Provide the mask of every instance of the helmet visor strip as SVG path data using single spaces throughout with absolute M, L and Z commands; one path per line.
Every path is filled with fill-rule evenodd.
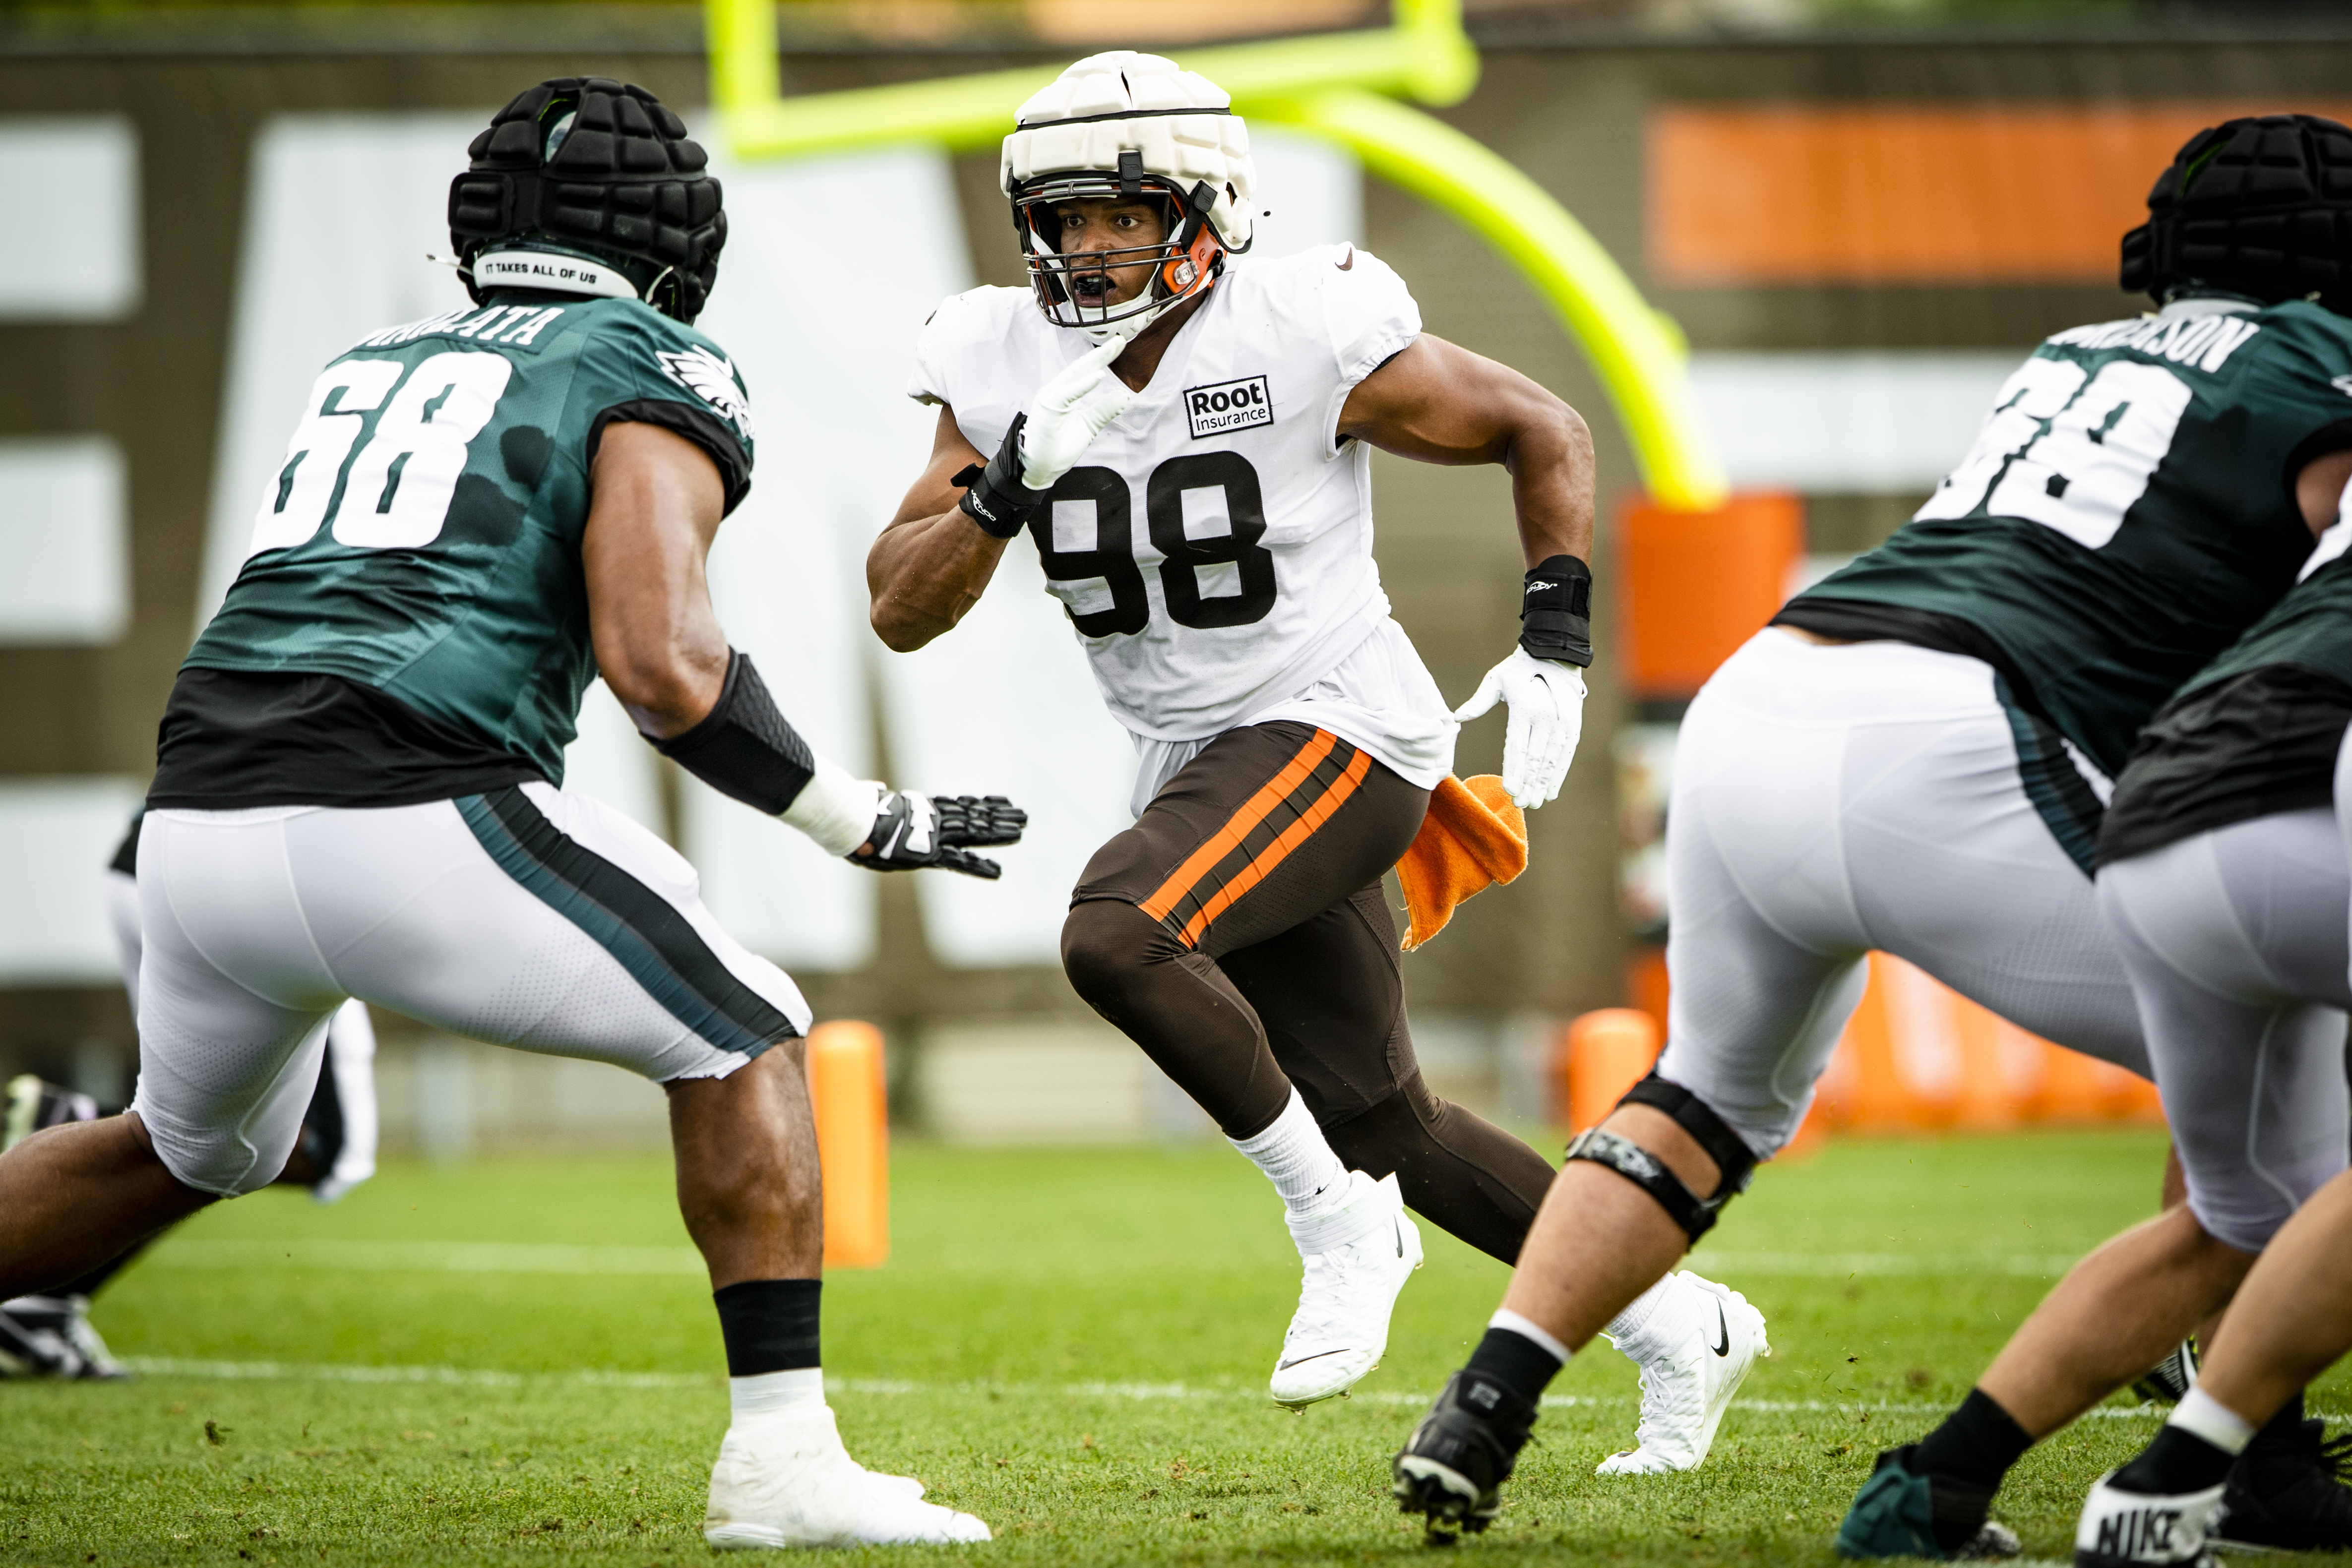
M 1055 325 L 1076 329 L 1099 327 L 1154 311 L 1202 287 L 1214 269 L 1212 264 L 1220 247 L 1213 232 L 1169 180 L 1147 174 L 1138 187 L 1109 172 L 1060 173 L 1033 182 L 1015 193 L 1013 203 L 1024 240 L 1029 276 L 1041 309 Z M 1065 253 L 1060 249 L 1062 205 L 1076 201 L 1129 201 L 1147 200 L 1162 214 L 1163 238 L 1153 245 Z M 1112 274 L 1136 268 L 1150 268 L 1144 285 L 1129 299 L 1114 302 L 1118 281 Z

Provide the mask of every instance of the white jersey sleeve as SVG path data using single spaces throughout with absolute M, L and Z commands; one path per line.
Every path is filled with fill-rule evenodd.
M 1337 424 L 1348 393 L 1373 371 L 1416 340 L 1423 330 L 1418 308 L 1402 279 L 1381 259 L 1350 245 L 1328 248 L 1333 265 L 1314 274 L 1326 331 L 1332 346 L 1338 382 L 1326 422 L 1327 450 L 1338 452 Z
M 1419 311 L 1398 275 L 1365 252 L 1344 245 L 1232 267 L 1175 335 L 1151 381 L 1055 488 L 1050 513 L 1031 528 L 1051 591 L 1073 622 L 1108 707 L 1138 737 L 1171 743 L 1205 739 L 1303 693 L 1337 669 L 1388 617 L 1373 557 L 1369 452 L 1333 435 L 1348 391 L 1420 333 Z M 1025 290 L 982 287 L 946 301 L 921 335 L 909 395 L 951 406 L 959 428 L 979 452 L 992 452 L 1039 387 L 1091 347 L 1081 334 L 1049 324 Z
M 1027 307 L 1030 314 L 1037 314 L 1029 290 L 984 286 L 944 299 L 926 323 L 919 338 L 907 392 L 912 400 L 929 405 L 961 406 L 957 380 L 985 366 L 992 347 L 1001 350 L 1018 308 Z

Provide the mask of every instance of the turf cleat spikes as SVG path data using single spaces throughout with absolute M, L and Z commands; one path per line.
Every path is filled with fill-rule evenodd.
M 2076 1568 L 2212 1568 L 2216 1559 L 2208 1548 L 2207 1531 L 2221 1503 L 2224 1488 L 2219 1485 L 2197 1492 L 2176 1495 L 2140 1493 L 2116 1488 L 2112 1471 L 2092 1488 L 2078 1523 L 2074 1561 Z
M 2340 1479 L 2352 1451 L 2352 1437 L 2326 1441 L 2324 1423 L 2314 1418 L 2259 1431 L 2231 1469 L 2222 1496 L 2220 1522 L 2210 1531 L 2215 1544 L 2224 1550 L 2352 1551 L 2352 1494 Z
M 1268 1388 L 1275 1402 L 1295 1409 L 1346 1393 L 1378 1365 L 1386 1347 L 1390 1321 L 1397 1295 L 1423 1259 L 1418 1228 L 1405 1213 L 1395 1176 L 1375 1181 L 1360 1170 L 1350 1173 L 1346 1196 L 1333 1207 L 1289 1222 L 1305 1267 L 1301 1296 Z
M 1730 1403 L 1758 1357 L 1770 1355 L 1763 1315 L 1738 1292 L 1685 1270 L 1667 1277 L 1671 1294 L 1638 1336 L 1630 1336 L 1617 1347 L 1640 1365 L 1641 1406 L 1636 1448 L 1605 1458 L 1595 1469 L 1601 1475 L 1658 1474 L 1695 1469 L 1706 1458 Z
M 1499 1487 L 1514 1469 L 1516 1456 L 1527 1441 L 1537 1412 L 1493 1380 L 1466 1369 L 1454 1375 L 1392 1463 L 1392 1491 L 1404 1513 L 1423 1513 L 1433 1534 L 1447 1525 L 1470 1533 L 1484 1531 L 1500 1508 Z
M 1949 1476 L 1916 1474 L 1909 1468 L 1917 1445 L 1907 1445 L 1878 1455 L 1872 1476 L 1858 1494 L 1838 1532 L 1834 1546 L 1840 1555 L 1858 1559 L 1919 1557 L 1933 1560 L 1984 1560 L 2015 1557 L 2021 1546 L 2011 1529 L 1987 1517 L 1992 1490 L 1969 1485 Z

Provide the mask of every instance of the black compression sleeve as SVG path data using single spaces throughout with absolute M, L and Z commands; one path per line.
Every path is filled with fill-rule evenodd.
M 789 808 L 815 774 L 812 750 L 780 712 L 749 657 L 732 651 L 722 693 L 709 714 L 693 727 L 667 740 L 653 740 L 656 748 L 719 792 L 774 816 Z
M 1550 557 L 1525 573 L 1520 645 L 1529 655 L 1589 667 L 1593 658 L 1590 637 L 1591 572 L 1583 561 L 1563 553 Z

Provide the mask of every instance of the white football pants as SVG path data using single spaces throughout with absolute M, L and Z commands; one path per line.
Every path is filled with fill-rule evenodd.
M 2131 977 L 2174 1142 L 2186 1172 L 2190 1209 L 2208 1234 L 2243 1251 L 2259 1251 L 2305 1199 L 2346 1166 L 2352 1103 L 2346 1078 L 2346 1009 L 2352 1009 L 2352 982 L 2347 982 L 2347 921 L 2352 919 L 2352 876 L 2336 809 L 2319 808 L 2243 821 L 2100 869 L 2098 896 Z M 2346 758 L 2339 753 L 2336 797 L 2346 799 Z
M 321 1202 L 331 1200 L 374 1176 L 380 1139 L 380 1120 L 373 1070 L 377 1039 L 366 1004 L 354 997 L 332 1014 L 326 1030 L 322 1072 L 333 1074 L 333 1088 L 342 1122 L 342 1139 L 331 1170 L 312 1186 Z M 129 1005 L 136 1020 L 139 1008 L 139 977 L 143 956 L 137 878 L 110 868 L 104 873 L 105 899 Z
M 1864 957 L 1873 948 L 1898 956 L 2027 1030 L 2146 1075 L 2150 1071 L 2126 975 L 2098 915 L 2093 884 L 2068 857 L 2025 795 L 2010 720 L 1994 695 L 1992 669 L 1979 660 L 1892 642 L 1816 645 L 1783 629 L 1767 628 L 1725 662 L 1690 706 L 1676 743 L 1666 829 L 1670 908 L 1668 1040 L 1657 1071 L 1695 1093 L 1765 1158 L 1792 1137 L 1865 983 Z
M 805 1033 L 811 1014 L 791 979 L 726 936 L 701 904 L 694 869 L 655 835 L 593 799 L 536 783 L 450 801 L 383 809 L 271 808 L 224 811 L 151 810 L 142 828 L 138 879 L 144 938 L 137 1109 L 167 1169 L 187 1186 L 229 1197 L 268 1185 L 289 1156 L 319 1066 L 324 1024 L 351 996 L 488 1043 L 615 1063 L 657 1081 L 725 1076 L 777 1040 Z

